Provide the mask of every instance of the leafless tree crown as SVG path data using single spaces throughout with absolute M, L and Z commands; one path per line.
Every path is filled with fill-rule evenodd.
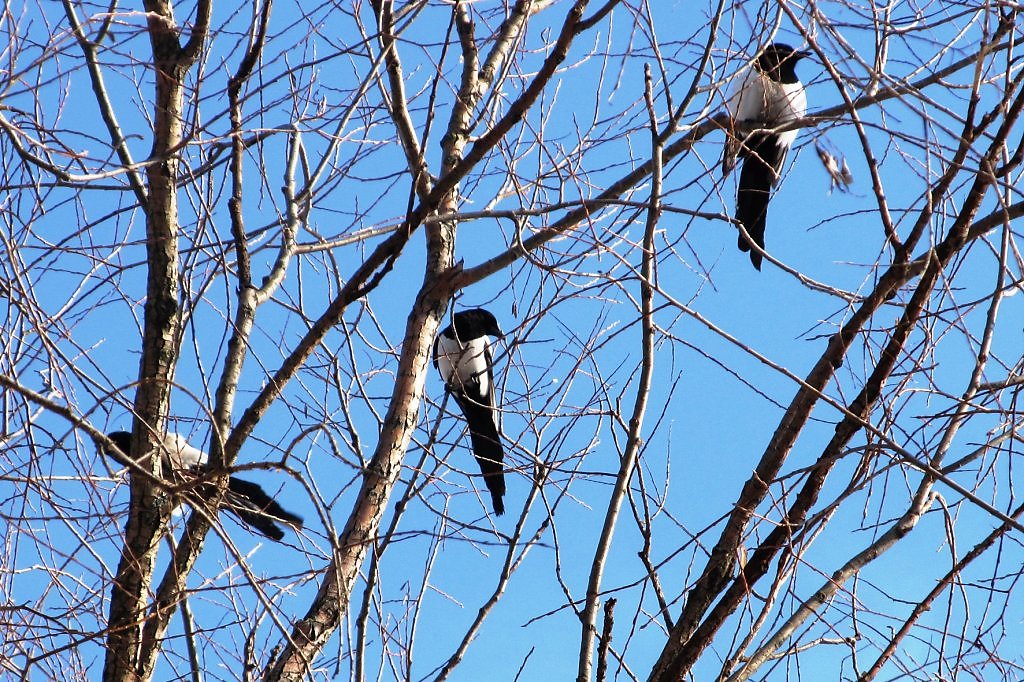
M 28 680 L 493 680 L 1024 679 L 1020 471 L 1024 306 L 1021 245 L 1022 25 L 1014 3 L 695 3 L 642 0 L 436 0 L 293 3 L 137 2 L 6 2 L 0 10 L 0 314 L 0 676 Z M 720 174 L 728 94 L 762 48 L 777 41 L 811 52 L 797 67 L 810 103 L 770 206 L 763 273 L 736 250 L 736 178 Z M 495 518 L 460 414 L 431 365 L 432 343 L 455 309 L 490 309 L 504 330 L 495 357 L 508 512 Z M 251 533 L 224 512 L 229 475 L 253 480 L 305 520 L 278 544 Z M 170 472 L 159 455 L 168 430 L 210 453 L 206 467 Z M 131 431 L 132 460 L 105 458 L 106 432 Z

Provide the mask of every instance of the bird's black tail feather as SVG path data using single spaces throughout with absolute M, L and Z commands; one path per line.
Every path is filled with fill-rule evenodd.
M 284 509 L 257 484 L 231 476 L 228 482 L 229 495 L 224 507 L 238 516 L 243 522 L 271 539 L 278 541 L 283 539 L 284 533 L 275 521 L 283 522 L 298 528 L 302 528 L 303 518 Z
M 500 438 L 491 407 L 463 396 L 456 398 L 466 418 L 470 432 L 474 455 L 482 471 L 485 483 L 490 493 L 496 515 L 504 515 L 503 497 L 506 491 L 502 464 L 503 454 Z
M 767 211 L 771 190 L 777 179 L 776 170 L 782 163 L 783 152 L 778 142 L 778 136 L 770 133 L 755 133 L 745 140 L 741 154 L 745 157 L 740 175 L 736 216 L 743 225 L 752 240 L 763 249 L 765 245 L 765 232 Z M 745 237 L 741 233 L 738 239 L 738 247 L 743 251 L 750 251 L 751 262 L 757 270 L 761 269 L 762 258 L 761 254 L 753 250 Z

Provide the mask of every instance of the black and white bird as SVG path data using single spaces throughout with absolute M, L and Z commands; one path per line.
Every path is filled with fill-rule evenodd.
M 503 451 L 497 418 L 492 354 L 489 335 L 500 339 L 503 335 L 493 314 L 481 307 L 453 313 L 453 324 L 446 327 L 434 341 L 433 360 L 448 390 L 460 407 L 468 423 L 474 455 L 481 469 L 497 516 L 504 513 L 503 497 L 506 491 L 503 470 Z
M 284 538 L 284 531 L 277 525 L 278 521 L 300 529 L 303 523 L 302 517 L 285 510 L 257 484 L 230 475 L 228 482 L 228 490 L 223 507 L 233 513 L 243 522 L 267 537 L 279 542 Z M 207 453 L 192 446 L 180 434 L 168 433 L 164 436 L 160 453 L 166 466 L 175 472 L 194 471 L 205 466 L 208 460 Z M 118 431 L 106 435 L 127 458 L 134 459 L 131 449 L 131 433 Z M 118 453 L 108 447 L 101 447 L 102 452 L 123 464 L 129 464 Z
M 763 249 L 768 204 L 772 189 L 779 181 L 787 153 L 797 135 L 797 130 L 774 132 L 770 129 L 784 126 L 804 116 L 807 106 L 805 90 L 795 72 L 797 62 L 811 53 L 797 50 L 783 43 L 773 43 L 764 49 L 741 79 L 728 100 L 727 107 L 733 123 L 733 130 L 728 137 L 723 162 L 723 171 L 727 175 L 735 164 L 737 154 L 743 161 L 738 188 L 736 215 L 754 243 Z M 750 251 L 750 259 L 756 269 L 761 270 L 762 256 L 752 248 L 741 232 L 737 244 L 742 251 Z

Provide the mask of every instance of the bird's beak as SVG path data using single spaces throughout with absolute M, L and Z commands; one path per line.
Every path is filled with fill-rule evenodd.
M 797 51 L 796 54 L 800 59 L 806 58 L 813 57 L 814 53 L 809 50 Z

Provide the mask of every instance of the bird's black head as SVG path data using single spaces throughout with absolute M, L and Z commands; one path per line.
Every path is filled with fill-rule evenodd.
M 795 66 L 799 60 L 810 55 L 808 51 L 798 51 L 784 43 L 772 43 L 759 55 L 756 68 L 773 80 L 783 83 L 790 84 L 800 82 L 795 72 Z
M 484 336 L 492 336 L 500 339 L 503 334 L 493 314 L 483 308 L 475 308 L 454 313 L 453 319 L 456 335 L 463 341 Z
M 121 452 L 130 457 L 131 433 L 123 431 L 117 431 L 106 434 L 107 438 L 113 442 Z M 113 452 L 107 447 L 101 447 L 102 454 L 110 456 L 114 456 Z

